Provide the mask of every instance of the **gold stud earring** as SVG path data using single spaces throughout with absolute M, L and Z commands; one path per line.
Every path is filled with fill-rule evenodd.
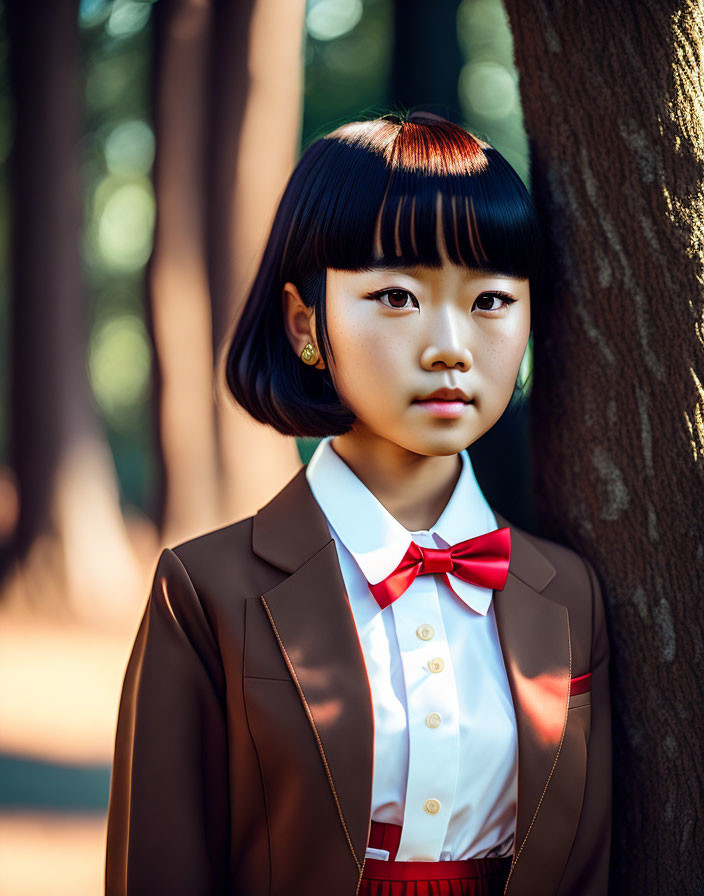
M 318 360 L 318 352 L 312 343 L 308 342 L 304 347 L 300 354 L 301 359 L 308 365 L 315 365 Z

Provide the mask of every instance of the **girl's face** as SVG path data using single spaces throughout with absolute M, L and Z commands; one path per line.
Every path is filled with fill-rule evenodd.
M 430 456 L 456 454 L 492 427 L 509 403 L 529 337 L 530 325 L 529 280 L 471 271 L 448 261 L 440 268 L 371 269 L 361 272 L 327 269 L 326 315 L 328 332 L 334 355 L 330 372 L 341 400 L 357 417 L 353 430 L 366 441 L 387 440 L 415 454 Z M 438 389 L 462 390 L 461 400 L 433 402 L 424 399 Z

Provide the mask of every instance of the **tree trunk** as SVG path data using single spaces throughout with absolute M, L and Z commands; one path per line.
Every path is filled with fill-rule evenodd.
M 206 126 L 207 116 L 206 75 L 211 33 L 211 4 L 202 0 L 173 0 L 154 6 L 155 62 L 154 94 L 156 146 L 154 177 L 157 207 L 154 245 L 149 264 L 149 322 L 155 349 L 155 380 L 158 412 L 158 441 L 161 457 L 163 507 L 159 519 L 163 543 L 170 544 L 215 527 L 220 522 L 213 394 L 213 365 L 210 300 L 206 270 L 204 201 Z
M 143 584 L 123 524 L 114 467 L 107 442 L 95 411 L 86 372 L 87 316 L 81 273 L 80 94 L 77 0 L 35 4 L 12 0 L 5 4 L 15 124 L 11 164 L 12 267 L 11 462 L 17 476 L 21 504 L 13 551 L 17 564 L 7 586 L 9 595 L 37 608 L 77 612 L 96 621 L 107 616 L 121 617 L 142 595 Z
M 458 80 L 463 61 L 458 41 L 457 28 L 458 0 L 435 0 L 431 10 L 426 0 L 394 0 L 394 41 L 390 91 L 393 104 L 409 108 L 420 107 L 455 120 L 458 106 Z
M 704 758 L 700 744 L 704 720 L 698 677 L 702 662 L 701 568 L 704 561 L 704 344 L 702 287 L 704 283 L 704 92 L 704 11 L 701 4 L 677 0 L 563 5 L 555 0 L 507 0 L 532 158 L 532 184 L 549 241 L 552 271 L 545 294 L 534 298 L 533 448 L 535 461 L 535 493 L 541 533 L 581 551 L 593 562 L 604 589 L 612 647 L 611 661 L 614 731 L 614 829 L 611 892 L 692 895 L 704 891 L 704 854 L 701 849 Z
M 299 153 L 303 70 L 302 48 L 305 1 L 282 3 L 277 0 L 246 0 L 240 3 L 218 0 L 215 10 L 210 97 L 209 211 L 208 218 L 209 276 L 213 306 L 213 342 L 216 353 L 217 420 L 222 490 L 221 520 L 228 522 L 254 513 L 288 481 L 301 465 L 295 439 L 283 436 L 246 416 L 225 391 L 221 352 L 227 336 L 238 317 L 258 265 L 278 201 Z

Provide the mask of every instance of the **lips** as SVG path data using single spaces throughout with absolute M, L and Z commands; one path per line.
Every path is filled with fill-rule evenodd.
M 469 397 L 463 390 L 456 388 L 451 389 L 447 388 L 442 388 L 415 400 L 417 402 L 424 402 L 428 401 L 441 402 L 461 402 L 467 404 L 473 401 Z

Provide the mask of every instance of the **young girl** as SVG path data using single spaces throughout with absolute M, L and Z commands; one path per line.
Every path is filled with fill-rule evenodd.
M 259 271 L 227 354 L 227 382 L 237 401 L 254 417 L 289 435 L 322 437 L 312 458 L 258 514 L 163 551 L 129 662 L 120 705 L 108 818 L 106 880 L 108 896 L 227 894 L 238 896 L 599 896 L 607 892 L 611 822 L 611 734 L 607 635 L 599 583 L 591 564 L 574 551 L 518 529 L 486 503 L 465 449 L 495 424 L 510 401 L 530 333 L 530 299 L 539 300 L 541 242 L 532 203 L 518 176 L 495 149 L 443 118 L 416 113 L 348 123 L 306 148 L 282 196 Z

